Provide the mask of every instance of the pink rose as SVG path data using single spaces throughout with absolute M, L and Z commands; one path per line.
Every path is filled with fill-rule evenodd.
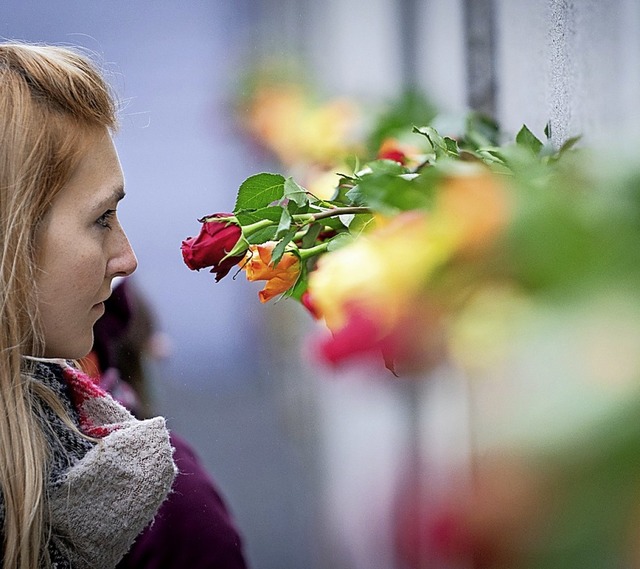
M 316 320 L 320 319 L 321 315 L 318 307 L 309 290 L 306 290 L 301 296 L 300 301 L 307 310 Z
M 234 214 L 226 213 L 217 213 L 205 217 L 202 226 L 200 233 L 197 237 L 190 237 L 183 241 L 181 247 L 184 262 L 191 270 L 199 270 L 203 268 L 211 267 L 211 272 L 216 274 L 216 282 L 228 274 L 232 267 L 244 258 L 244 252 L 240 255 L 224 258 L 232 250 L 242 235 L 241 227 L 237 223 L 228 220 L 220 221 L 208 221 L 212 218 L 231 218 Z

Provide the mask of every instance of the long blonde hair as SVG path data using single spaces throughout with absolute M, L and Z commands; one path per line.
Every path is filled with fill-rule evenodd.
M 43 218 L 56 194 L 65 186 L 81 157 L 81 134 L 89 128 L 102 127 L 114 129 L 116 125 L 116 107 L 109 88 L 90 58 L 72 49 L 36 44 L 0 43 L 0 297 L 0 484 L 5 509 L 4 524 L 4 568 L 29 569 L 48 564 L 47 541 L 50 529 L 47 516 L 46 487 L 48 452 L 44 430 L 33 401 L 36 395 L 51 402 L 52 395 L 39 383 L 30 379 L 23 355 L 42 356 L 44 348 L 34 285 L 37 268 L 36 234 L 38 222 Z

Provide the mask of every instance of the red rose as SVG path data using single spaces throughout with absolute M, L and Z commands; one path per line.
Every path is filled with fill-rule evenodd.
M 199 270 L 203 268 L 212 267 L 211 272 L 216 274 L 216 282 L 226 276 L 233 266 L 244 258 L 244 253 L 224 259 L 235 246 L 242 234 L 240 226 L 231 221 L 225 220 L 223 221 L 204 221 L 200 233 L 197 237 L 188 238 L 182 242 L 181 249 L 185 264 L 192 270 Z M 207 216 L 202 219 L 234 217 L 229 213 L 218 213 Z
M 408 158 L 404 150 L 396 140 L 392 139 L 386 139 L 382 144 L 377 155 L 377 159 L 385 159 L 395 161 L 404 166 L 408 162 Z

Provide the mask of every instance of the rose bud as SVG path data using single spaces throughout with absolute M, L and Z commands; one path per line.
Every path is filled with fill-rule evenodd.
M 219 221 L 211 220 L 211 218 L 232 218 L 234 214 L 226 213 L 216 213 L 203 218 L 201 231 L 197 237 L 190 237 L 183 241 L 181 247 L 184 262 L 190 269 L 195 270 L 211 267 L 211 272 L 216 274 L 216 282 L 225 277 L 235 265 L 244 258 L 244 252 L 239 255 L 225 258 L 229 252 L 233 250 L 242 235 L 241 227 L 236 223 L 227 219 Z

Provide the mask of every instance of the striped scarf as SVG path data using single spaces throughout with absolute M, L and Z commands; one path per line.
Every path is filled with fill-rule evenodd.
M 138 535 L 149 523 L 170 490 L 176 471 L 172 456 L 173 452 L 164 418 L 158 417 L 141 421 L 136 419 L 90 378 L 61 360 L 36 360 L 35 379 L 42 382 L 56 394 L 81 432 L 96 440 L 88 439 L 69 427 L 45 404 L 41 404 L 43 420 L 49 425 L 45 430 L 51 451 L 47 497 L 51 523 L 51 536 L 48 547 L 53 569 L 112 569 L 128 550 Z

